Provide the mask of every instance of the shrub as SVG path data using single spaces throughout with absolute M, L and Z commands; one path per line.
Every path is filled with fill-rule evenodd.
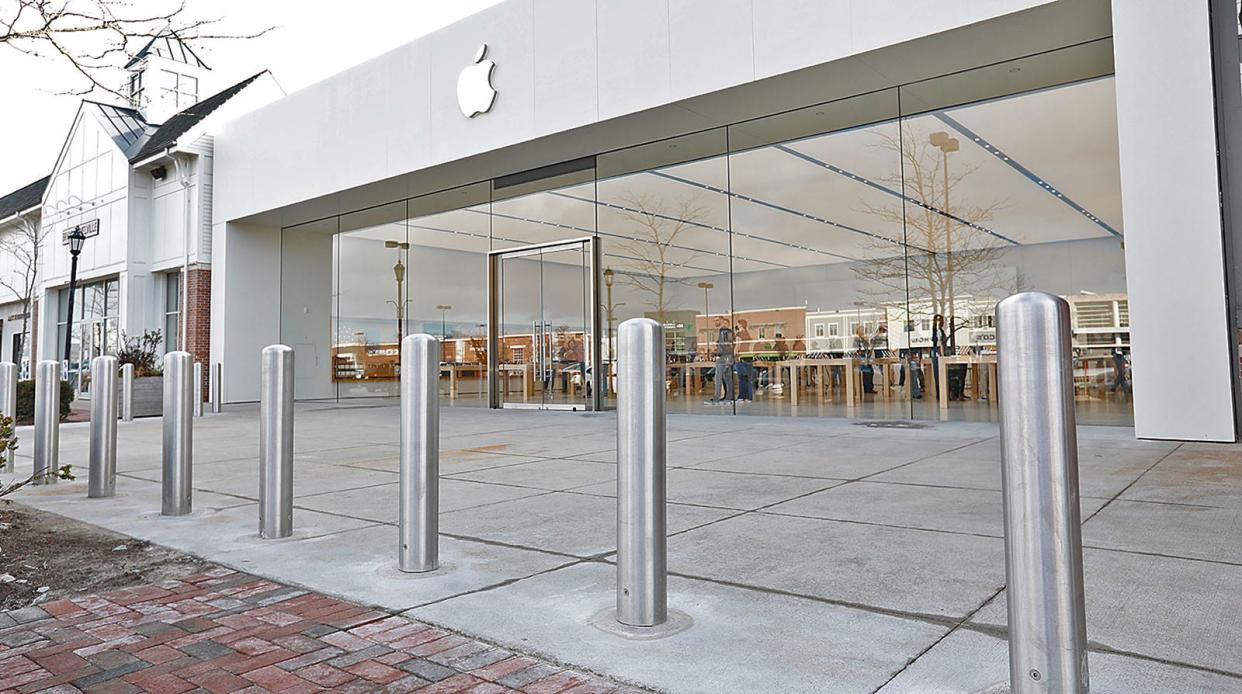
M 148 330 L 138 337 L 130 337 L 122 331 L 120 338 L 121 345 L 116 355 L 118 366 L 131 363 L 134 367 L 135 377 L 157 376 L 162 374 L 157 351 L 163 340 L 161 330 Z
M 31 380 L 17 382 L 16 402 L 17 418 L 20 422 L 27 422 L 34 419 L 35 381 Z M 70 412 L 70 408 L 74 395 L 73 385 L 67 381 L 60 381 L 60 394 L 59 413 L 62 420 L 66 418 Z

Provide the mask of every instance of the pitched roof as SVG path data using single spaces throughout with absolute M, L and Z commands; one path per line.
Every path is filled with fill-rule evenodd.
M 101 115 L 100 123 L 121 150 L 127 154 L 131 152 L 138 147 L 151 128 L 140 113 L 136 109 L 91 101 L 85 102 L 95 107 Z
M 169 146 L 176 144 L 178 138 L 197 124 L 267 71 L 262 71 L 176 114 L 155 129 L 137 151 L 131 154 L 127 151 L 131 164 L 159 153 Z
M 5 219 L 22 211 L 39 205 L 51 177 L 47 176 L 27 185 L 0 198 L 0 219 Z
M 125 69 L 130 67 L 148 55 L 152 54 L 188 65 L 195 65 L 203 68 L 210 69 L 175 32 L 169 31 L 154 37 L 127 62 Z

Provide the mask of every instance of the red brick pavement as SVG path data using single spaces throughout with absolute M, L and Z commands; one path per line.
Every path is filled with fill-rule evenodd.
M 200 575 L 98 595 L 75 598 L 0 614 L 0 692 L 199 693 L 247 692 L 373 692 L 578 694 L 635 691 L 597 677 L 569 670 L 398 616 L 217 567 Z

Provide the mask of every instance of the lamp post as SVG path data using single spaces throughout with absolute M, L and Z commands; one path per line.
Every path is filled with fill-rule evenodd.
M 614 283 L 615 275 L 614 271 L 609 267 L 602 272 L 606 287 L 606 307 L 607 327 L 608 361 L 609 365 L 605 375 L 610 376 L 612 373 L 614 360 L 613 347 L 613 334 L 614 312 L 616 307 L 625 304 L 614 304 L 612 298 L 612 288 Z M 605 388 L 610 388 L 610 378 L 605 377 Z
M 955 348 L 956 321 L 955 315 L 954 276 L 952 238 L 952 218 L 950 214 L 950 205 L 949 192 L 950 185 L 948 163 L 948 153 L 960 151 L 959 141 L 943 131 L 936 131 L 929 136 L 929 143 L 940 150 L 942 154 L 942 159 L 944 195 L 943 214 L 946 224 L 946 268 L 948 308 L 945 312 L 949 326 L 948 338 L 950 348 Z
M 393 268 L 397 290 L 395 305 L 397 313 L 397 343 L 399 351 L 403 335 L 404 313 L 405 304 L 403 286 L 406 268 L 402 261 L 401 253 L 408 250 L 411 245 L 407 242 L 401 242 L 390 240 L 385 242 L 385 248 L 397 249 L 397 261 Z
M 435 307 L 442 312 L 442 341 L 447 339 L 446 320 L 446 315 L 447 311 L 453 309 L 452 305 L 442 304 Z
M 75 227 L 67 236 L 71 258 L 70 278 L 68 288 L 67 314 L 66 321 L 66 332 L 63 357 L 67 363 L 70 358 L 70 354 L 73 329 L 73 315 L 75 300 L 76 278 L 78 259 L 86 237 L 80 228 Z

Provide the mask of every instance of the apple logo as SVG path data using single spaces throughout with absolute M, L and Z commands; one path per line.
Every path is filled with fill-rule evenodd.
M 477 53 L 473 64 L 463 69 L 460 73 L 457 85 L 457 93 L 461 112 L 468 118 L 472 118 L 480 114 L 489 112 L 493 105 L 497 94 L 491 83 L 491 77 L 495 67 L 495 62 L 491 60 L 484 60 L 488 48 L 487 44 L 482 44 Z

